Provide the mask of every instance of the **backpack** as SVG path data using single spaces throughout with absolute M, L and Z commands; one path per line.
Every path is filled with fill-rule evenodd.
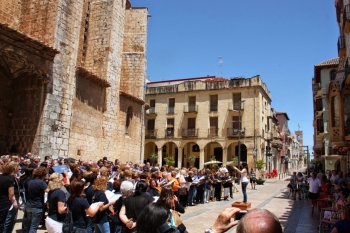
M 72 213 L 69 209 L 62 224 L 62 232 L 65 233 L 69 233 L 73 232 L 73 220 Z

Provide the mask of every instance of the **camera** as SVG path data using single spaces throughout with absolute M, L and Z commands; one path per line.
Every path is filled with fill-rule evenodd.
M 240 220 L 243 216 L 244 218 L 244 216 L 247 212 L 247 210 L 241 210 L 235 214 L 235 220 Z

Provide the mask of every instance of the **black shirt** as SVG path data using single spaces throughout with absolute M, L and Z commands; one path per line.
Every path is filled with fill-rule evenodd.
M 7 204 L 11 205 L 12 202 L 9 199 L 9 195 L 8 190 L 10 187 L 14 187 L 14 182 L 13 177 L 0 174 L 0 182 L 1 186 L 0 191 L 0 203 Z
M 160 196 L 160 194 L 158 190 L 154 188 L 149 188 L 149 190 L 147 191 L 150 195 L 151 196 Z
M 28 195 L 27 202 L 26 206 L 33 208 L 43 208 L 44 204 L 44 195 L 46 188 L 47 190 L 47 185 L 43 180 L 39 179 L 33 179 L 35 180 L 31 180 L 28 185 Z
M 154 200 L 154 198 L 150 196 L 145 193 L 144 193 L 140 195 L 136 195 L 134 194 L 128 197 L 124 200 L 124 204 L 126 211 L 126 216 L 129 218 L 127 219 L 133 218 L 133 221 L 136 222 L 138 217 L 143 210 L 148 204 L 153 202 Z
M 86 198 L 87 200 L 90 205 L 92 204 L 92 198 L 94 194 L 94 190 L 92 185 L 89 185 L 85 190 L 84 188 L 84 192 L 86 196 Z
M 59 222 L 63 222 L 64 218 L 65 218 L 66 214 L 59 214 L 58 211 L 58 202 L 63 202 L 64 204 L 66 200 L 66 196 L 64 192 L 60 189 L 56 189 L 48 192 L 48 204 L 49 208 L 48 212 L 48 216 L 52 219 Z
M 69 205 L 69 208 L 72 213 L 73 217 L 73 225 L 74 227 L 86 229 L 88 221 L 87 218 L 85 210 L 89 208 L 90 206 L 86 198 L 82 197 L 77 197 L 73 200 L 72 204 Z
M 104 191 L 98 190 L 97 189 L 94 193 L 94 198 L 93 202 L 103 202 L 103 205 L 105 205 L 109 203 L 109 202 L 106 196 Z M 106 215 L 109 211 L 108 207 L 106 210 L 102 211 L 98 211 L 95 217 L 95 222 L 102 223 L 108 222 L 108 219 Z

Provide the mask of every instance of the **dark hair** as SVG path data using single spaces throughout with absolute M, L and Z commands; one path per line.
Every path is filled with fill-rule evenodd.
M 74 179 L 70 185 L 70 192 L 71 196 L 69 197 L 68 202 L 69 204 L 73 204 L 72 203 L 76 197 L 80 197 L 82 195 L 84 188 L 84 181 L 80 180 Z
M 70 179 L 70 183 L 71 182 L 75 179 L 81 180 L 82 179 L 84 174 L 82 170 L 79 168 L 75 168 L 73 171 L 73 173 Z
M 135 193 L 136 195 L 140 195 L 146 192 L 148 188 L 148 185 L 146 181 L 142 180 L 141 180 L 137 182 L 135 189 Z
M 158 203 L 149 203 L 143 210 L 137 219 L 136 227 L 137 229 L 137 233 L 154 233 L 158 232 L 158 227 L 165 223 L 167 220 L 169 213 L 169 212 L 162 204 Z
M 174 194 L 171 186 L 166 186 L 161 189 L 161 190 L 159 198 L 157 201 L 157 203 L 161 203 L 162 204 L 168 208 L 172 208 L 172 204 L 174 196 Z
M 41 163 L 40 166 L 40 167 L 44 167 L 47 168 L 48 167 L 48 163 L 45 161 Z
M 243 167 L 241 168 L 246 168 L 247 172 L 249 170 L 248 165 L 246 162 L 243 162 L 241 166 Z
M 94 184 L 95 179 L 96 181 L 97 175 L 97 174 L 93 172 L 92 172 L 88 174 L 84 174 L 83 177 L 85 180 L 85 181 L 91 183 L 89 184 Z
M 42 179 L 43 178 L 47 175 L 48 171 L 46 167 L 41 167 L 41 166 L 37 168 L 33 171 L 33 177 L 36 178 Z

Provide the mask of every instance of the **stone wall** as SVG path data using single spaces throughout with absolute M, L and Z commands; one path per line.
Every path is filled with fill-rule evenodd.
M 123 58 L 122 69 L 121 84 L 120 89 L 139 98 L 144 99 L 144 90 L 146 70 L 146 64 L 147 62 L 146 55 L 148 16 L 148 12 L 146 8 L 131 8 L 126 11 L 126 18 L 125 31 L 123 45 Z
M 48 9 L 42 12 L 37 17 L 34 13 L 33 17 L 42 18 L 45 14 L 48 18 L 42 21 L 43 25 L 38 27 L 43 31 L 39 32 L 34 31 L 38 38 L 42 38 L 51 44 L 51 36 L 53 39 L 53 47 L 57 49 L 60 53 L 56 55 L 52 69 L 52 77 L 50 85 L 51 89 L 49 91 L 45 104 L 42 118 L 41 119 L 42 130 L 37 133 L 35 142 L 33 148 L 33 152 L 43 155 L 52 155 L 53 157 L 62 156 L 68 156 L 68 144 L 70 133 L 73 99 L 75 95 L 75 77 L 78 46 L 78 37 L 81 23 L 82 7 L 82 1 L 60 0 L 62 1 L 47 1 L 45 7 L 35 6 L 41 9 Z M 51 23 L 55 22 L 52 35 L 50 34 L 51 30 Z M 35 28 L 35 21 L 33 18 L 33 24 L 27 25 L 31 28 Z
M 2 24 L 7 24 L 11 27 L 17 29 L 19 28 L 19 25 L 20 21 L 18 16 L 22 15 L 21 14 L 21 10 L 22 4 L 21 6 L 21 1 L 17 0 L 0 0 L 0 22 L 4 23 Z
M 20 63 L 9 57 L 2 56 L 0 60 L 0 79 L 8 81 L 12 74 L 3 75 L 6 71 L 5 64 L 25 70 L 25 64 L 33 70 L 35 78 L 21 81 L 17 92 L 7 102 L 16 104 L 24 101 L 29 106 L 19 105 L 12 119 L 8 120 L 9 109 L 1 117 L 5 121 L 6 130 L 0 130 L 0 151 L 4 148 L 4 140 L 11 131 L 13 144 L 19 142 L 22 154 L 30 150 L 35 154 L 68 157 L 77 157 L 78 151 L 82 159 L 94 159 L 105 156 L 112 160 L 117 157 L 125 160 L 132 153 L 142 150 L 142 135 L 140 129 L 142 122 L 143 87 L 146 69 L 147 8 L 128 13 L 128 20 L 125 15 L 131 8 L 128 0 L 87 0 L 83 1 L 69 0 L 28 0 L 24 1 L 0 0 L 0 29 L 8 27 L 17 30 L 9 33 L 21 35 L 21 40 L 14 40 L 15 46 L 9 45 L 7 39 L 0 35 L 0 55 L 9 54 L 7 50 L 14 51 L 15 56 L 24 58 Z M 125 118 L 125 105 L 134 108 L 133 123 L 129 130 L 129 134 L 125 137 Z M 124 99 L 120 107 L 120 84 L 135 82 L 129 97 Z M 128 40 L 129 36 L 137 38 L 138 49 Z M 126 69 L 122 73 L 122 60 L 127 61 Z M 36 88 L 32 88 L 36 78 L 41 84 Z M 118 150 L 122 151 L 124 158 L 116 155 Z M 3 81 L 0 90 L 5 90 L 6 86 Z M 128 31 L 128 36 L 124 36 L 124 29 Z M 23 77 L 29 78 L 27 70 Z M 9 85 L 15 85 L 10 79 Z M 42 56 L 41 60 L 33 59 Z M 33 63 L 28 62 L 32 57 Z M 81 76 L 79 72 L 87 74 Z M 29 87 L 32 91 L 26 92 Z M 137 159 L 137 155 L 131 157 Z
M 143 144 L 140 143 L 144 138 L 141 127 L 142 107 L 141 105 L 127 98 L 122 96 L 120 99 L 120 108 L 118 118 L 118 140 L 114 142 L 117 146 L 117 148 L 112 157 L 114 159 L 118 158 L 122 161 L 130 161 L 137 162 L 140 160 L 140 156 L 143 149 Z M 126 121 L 127 111 L 130 106 L 133 111 L 132 118 L 130 122 L 128 129 L 126 131 Z

